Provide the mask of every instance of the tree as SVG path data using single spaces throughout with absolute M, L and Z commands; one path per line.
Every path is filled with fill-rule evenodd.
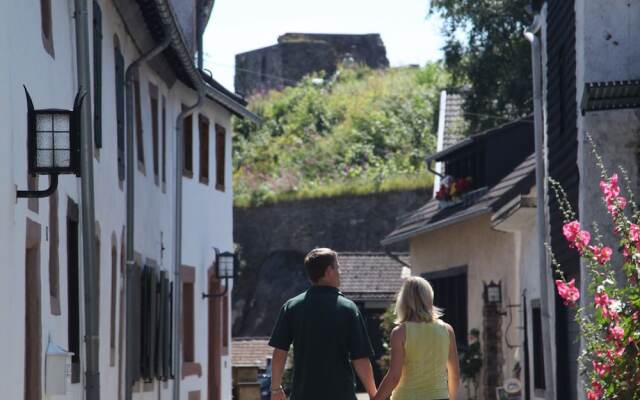
M 530 44 L 523 36 L 523 32 L 533 18 L 526 10 L 532 0 L 431 0 L 429 15 L 439 15 L 444 21 L 444 32 L 446 43 L 444 49 L 445 63 L 456 86 L 469 86 L 464 109 L 472 131 L 486 129 L 513 119 L 532 113 L 531 55 Z

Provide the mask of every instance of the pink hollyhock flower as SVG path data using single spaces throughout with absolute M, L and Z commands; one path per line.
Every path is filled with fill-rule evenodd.
M 618 177 L 615 173 L 609 180 L 608 182 L 602 181 L 600 183 L 600 188 L 604 195 L 606 200 L 608 201 L 612 198 L 614 198 L 618 196 L 620 192 L 620 189 L 618 185 Z
M 580 231 L 577 236 L 576 240 L 575 241 L 575 245 L 580 252 L 582 252 L 583 251 L 585 247 L 587 247 L 590 241 L 590 233 L 587 231 Z
M 601 363 L 594 360 L 592 363 L 595 372 L 602 377 L 608 373 L 610 369 L 610 366 L 604 363 Z
M 609 306 L 610 300 L 607 294 L 605 293 L 596 293 L 595 296 L 595 306 L 599 306 L 604 308 Z
M 600 265 L 603 265 L 609 261 L 612 254 L 612 252 L 611 248 L 607 247 L 600 248 L 596 246 L 589 246 L 589 248 Z
M 598 398 L 596 394 L 592 391 L 591 390 L 587 391 L 587 399 L 590 400 L 598 400 Z
M 627 205 L 627 201 L 625 197 L 621 196 L 617 197 L 618 206 L 620 210 L 624 210 L 625 209 Z
M 609 328 L 610 337 L 614 340 L 622 340 L 624 337 L 624 329 L 621 327 L 616 323 L 615 325 Z
M 567 240 L 571 243 L 575 241 L 577 236 L 580 231 L 580 223 L 577 221 L 573 221 L 568 223 L 564 224 L 563 229 L 563 234 Z
M 559 296 L 564 299 L 564 305 L 575 305 L 576 301 L 579 299 L 580 295 L 579 290 L 575 286 L 575 279 L 573 279 L 567 283 L 562 280 L 556 280 L 556 284 Z
M 630 223 L 629 233 L 631 238 L 633 242 L 638 242 L 640 239 L 640 226 L 637 225 L 632 223 L 631 225 Z
M 598 398 L 602 397 L 603 393 L 603 389 L 601 384 L 597 381 L 595 380 L 596 379 L 592 380 L 592 388 L 593 392 L 596 396 L 596 398 Z

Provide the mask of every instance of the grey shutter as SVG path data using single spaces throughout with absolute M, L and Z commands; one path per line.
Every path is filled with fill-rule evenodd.
M 165 343 L 167 331 L 166 330 L 166 318 L 167 284 L 166 271 L 161 271 L 160 274 L 158 292 L 158 315 L 157 326 L 155 372 L 156 379 L 164 380 L 166 375 L 164 370 L 165 360 Z
M 118 171 L 118 176 L 121 181 L 125 179 L 125 143 L 124 132 L 125 128 L 124 87 L 124 58 L 119 48 L 115 47 L 115 74 L 116 109 L 117 131 L 117 149 Z
M 149 274 L 149 301 L 148 324 L 149 322 L 147 344 L 148 358 L 147 362 L 148 375 L 151 380 L 155 377 L 155 361 L 156 357 L 155 346 L 157 334 L 157 277 L 156 270 L 150 267 Z
M 173 306 L 174 302 L 174 284 L 175 283 L 171 282 L 169 288 L 169 296 L 168 319 L 168 327 L 169 332 L 172 332 L 168 335 L 167 352 L 167 363 L 165 366 L 168 372 L 168 379 L 175 379 L 174 360 L 174 354 L 173 350 L 174 344 L 173 330 L 174 320 L 174 310 Z
M 93 63 L 94 83 L 93 87 L 94 91 L 93 95 L 94 103 L 94 141 L 97 148 L 102 148 L 102 34 L 102 14 L 99 5 L 94 0 L 93 5 Z
M 134 383 L 140 379 L 140 336 L 141 300 L 141 268 L 135 265 L 127 267 L 126 314 L 126 378 L 127 390 L 129 390 Z

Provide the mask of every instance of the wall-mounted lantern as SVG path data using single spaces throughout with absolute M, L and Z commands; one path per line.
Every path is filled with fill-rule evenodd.
M 214 248 L 216 257 L 215 260 L 215 270 L 217 279 L 221 281 L 224 280 L 224 290 L 220 293 L 202 293 L 203 299 L 213 297 L 219 297 L 223 296 L 228 292 L 229 286 L 229 280 L 236 278 L 236 268 L 237 254 L 230 252 L 226 252 L 220 253 L 218 249 Z
M 501 289 L 501 281 L 495 282 L 492 281 L 488 284 L 484 282 L 484 292 L 485 302 L 492 304 L 502 304 Z
M 73 110 L 55 109 L 35 109 L 31 98 L 25 86 L 28 110 L 27 119 L 28 174 L 33 175 L 49 175 L 51 179 L 49 188 L 43 191 L 17 191 L 17 198 L 37 198 L 50 196 L 57 188 L 59 174 L 74 174 L 80 177 L 80 111 L 85 94 L 79 92 L 75 98 Z
M 45 393 L 50 396 L 57 395 L 66 395 L 69 378 L 71 374 L 71 358 L 74 353 L 69 352 L 50 340 L 46 350 L 45 369 Z

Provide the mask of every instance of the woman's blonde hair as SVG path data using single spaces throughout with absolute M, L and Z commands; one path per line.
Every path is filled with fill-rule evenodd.
M 433 305 L 434 292 L 429 282 L 421 277 L 413 276 L 406 279 L 398 293 L 395 307 L 396 323 L 400 324 L 404 322 L 430 322 L 439 319 L 443 314 L 442 310 Z

